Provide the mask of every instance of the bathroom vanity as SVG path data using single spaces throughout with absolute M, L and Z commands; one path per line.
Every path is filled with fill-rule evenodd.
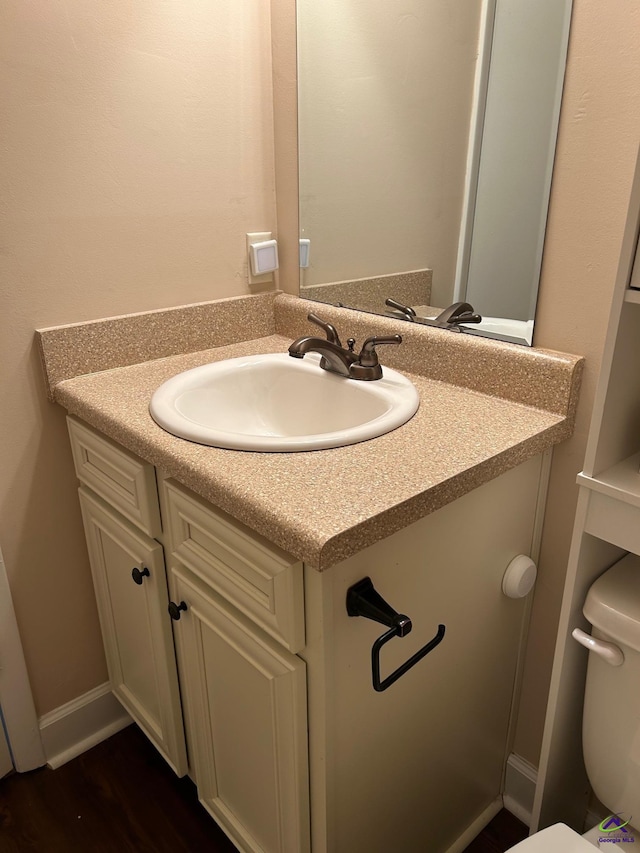
M 394 432 L 353 446 L 305 453 L 245 453 L 191 444 L 165 433 L 148 417 L 149 396 L 165 379 L 190 367 L 251 352 L 281 352 L 306 328 L 305 300 L 270 295 L 274 322 L 264 335 L 244 340 L 228 316 L 244 320 L 257 297 L 225 301 L 216 307 L 220 323 L 209 330 L 212 349 L 154 352 L 149 361 L 121 340 L 106 357 L 106 340 L 140 335 L 134 319 L 41 331 L 40 340 L 52 397 L 68 410 L 71 442 L 112 690 L 178 774 L 190 773 L 203 803 L 241 851 L 314 851 L 461 850 L 498 809 L 527 613 L 526 599 L 508 599 L 500 588 L 506 567 L 517 554 L 534 554 L 542 516 L 549 448 L 571 432 L 581 360 L 423 328 L 407 330 L 404 343 L 388 358 L 394 368 L 409 371 L 422 400 L 416 416 Z M 394 609 L 412 619 L 412 633 L 391 638 L 379 652 L 383 681 L 445 627 L 444 638 L 384 691 L 373 690 L 372 645 L 388 628 L 346 610 L 347 591 L 365 577 Z M 326 318 L 355 336 L 396 331 L 394 321 L 327 307 Z

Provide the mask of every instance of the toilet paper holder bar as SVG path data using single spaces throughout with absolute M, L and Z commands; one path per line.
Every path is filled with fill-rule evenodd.
M 444 637 L 446 628 L 443 624 L 439 624 L 437 633 L 432 639 L 392 673 L 384 679 L 380 679 L 380 651 L 385 644 L 395 637 L 405 637 L 412 629 L 412 622 L 406 615 L 397 613 L 376 591 L 370 578 L 366 577 L 347 589 L 346 606 L 348 616 L 362 616 L 387 626 L 391 629 L 381 635 L 373 644 L 371 653 L 373 689 L 380 693 L 389 687 L 437 646 Z

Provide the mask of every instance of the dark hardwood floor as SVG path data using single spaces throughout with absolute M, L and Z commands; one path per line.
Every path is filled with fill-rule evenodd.
M 131 726 L 55 771 L 44 768 L 24 774 L 14 774 L 0 781 L 0 853 L 158 853 L 235 853 L 236 849 L 197 801 L 195 786 L 187 779 L 178 779 L 136 726 Z M 464 853 L 501 853 L 526 835 L 526 827 L 503 810 Z M 347 851 L 351 853 L 368 853 L 364 851 Z
M 0 781 L 0 853 L 170 853 L 236 853 L 236 849 L 198 802 L 194 785 L 187 779 L 178 779 L 137 727 L 132 725 L 57 770 L 41 769 L 25 774 L 15 774 Z
M 528 836 L 527 826 L 503 808 L 476 839 L 465 849 L 464 853 L 502 853 Z

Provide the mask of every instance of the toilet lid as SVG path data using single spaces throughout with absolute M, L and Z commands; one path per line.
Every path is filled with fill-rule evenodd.
M 509 853 L 544 853 L 593 853 L 595 847 L 564 824 L 559 823 L 536 833 L 513 847 L 509 849 Z

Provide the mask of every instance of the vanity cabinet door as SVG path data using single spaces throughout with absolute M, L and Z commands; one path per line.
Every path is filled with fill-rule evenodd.
M 265 853 L 304 853 L 310 849 L 306 689 L 306 664 L 260 630 L 183 567 L 172 568 L 173 584 L 181 607 L 176 632 L 184 694 L 200 800 L 241 850 Z
M 81 486 L 79 493 L 102 632 L 112 691 L 179 776 L 187 772 L 186 751 L 171 622 L 167 612 L 168 603 L 167 584 L 162 546 L 135 528 Z

